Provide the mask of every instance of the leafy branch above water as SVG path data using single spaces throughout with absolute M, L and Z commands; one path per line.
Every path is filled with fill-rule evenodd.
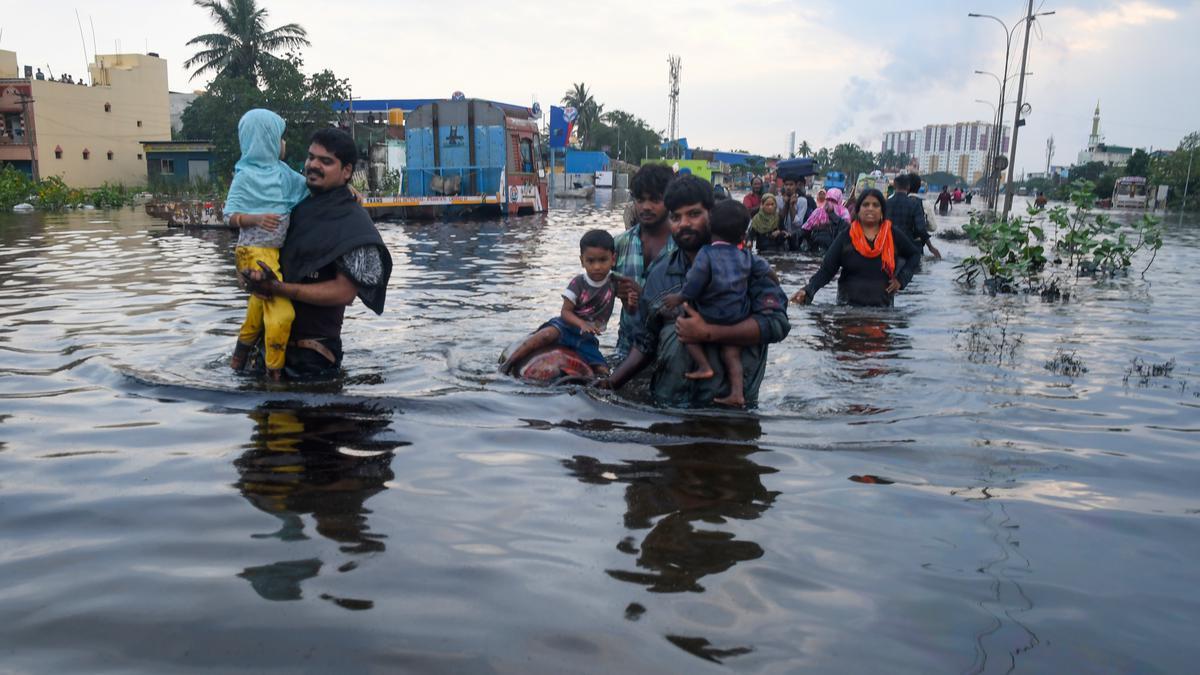
M 1126 272 L 1132 266 L 1134 256 L 1145 249 L 1156 253 L 1162 245 L 1161 229 L 1156 218 L 1145 214 L 1129 225 L 1092 211 L 1094 196 L 1090 182 L 1079 181 L 1072 185 L 1071 203 L 1073 208 L 1058 206 L 1048 211 L 1031 206 L 1027 215 L 990 220 L 975 214 L 963 229 L 980 253 L 966 258 L 957 266 L 959 282 L 969 286 L 979 283 L 989 292 L 998 293 L 1037 292 L 1049 299 L 1067 298 L 1072 280 L 1082 277 L 1113 276 Z M 1142 274 L 1148 270 L 1154 259 L 1153 254 Z

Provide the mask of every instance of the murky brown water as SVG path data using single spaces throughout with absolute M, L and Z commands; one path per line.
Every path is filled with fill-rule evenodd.
M 224 367 L 245 303 L 233 280 L 230 235 L 168 231 L 136 211 L 0 217 L 0 652 L 0 672 L 30 672 L 690 672 L 1191 672 L 1200 652 L 1192 633 L 1200 608 L 1200 372 L 1197 223 L 1171 227 L 1148 281 L 1134 277 L 1081 286 L 1067 305 L 975 294 L 956 288 L 952 266 L 967 246 L 939 241 L 948 261 L 928 264 L 891 312 L 835 308 L 828 288 L 812 307 L 792 308 L 793 334 L 773 349 L 757 415 L 679 414 L 580 389 L 539 390 L 494 375 L 497 352 L 556 311 L 559 289 L 578 271 L 576 241 L 591 226 L 620 230 L 619 212 L 585 209 L 497 222 L 381 226 L 397 264 L 383 317 L 352 307 L 346 324 L 348 378 L 341 388 L 273 388 L 229 376 Z M 813 258 L 774 259 L 790 290 L 817 267 Z M 1072 378 L 1043 367 L 1062 349 L 1087 368 Z M 1133 359 L 1174 363 L 1168 375 L 1128 373 Z

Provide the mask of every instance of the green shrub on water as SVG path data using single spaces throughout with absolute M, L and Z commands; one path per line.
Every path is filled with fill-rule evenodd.
M 1132 224 L 1119 223 L 1107 215 L 1093 213 L 1093 183 L 1079 181 L 1072 185 L 1071 202 L 1073 209 L 1059 205 L 1047 211 L 1030 206 L 1027 216 L 1014 216 L 994 221 L 985 220 L 974 214 L 963 229 L 980 253 L 966 258 L 957 266 L 960 282 L 972 287 L 977 281 L 990 292 L 1037 292 L 1048 298 L 1064 297 L 1067 293 L 1067 277 L 1092 276 L 1112 276 L 1128 270 L 1136 253 L 1143 250 L 1157 251 L 1162 245 L 1162 235 L 1158 219 L 1145 214 Z M 1153 254 L 1142 274 L 1148 270 L 1154 259 Z M 1053 231 L 1047 233 L 1046 224 L 1053 225 Z
M 98 209 L 118 209 L 133 204 L 137 191 L 126 187 L 122 184 L 110 184 L 106 182 L 98 188 L 92 191 L 90 195 L 90 203 Z
M 0 169 L 0 209 L 7 211 L 17 204 L 29 201 L 34 190 L 33 182 L 22 172 L 5 163 Z
M 37 200 L 37 207 L 42 210 L 55 211 L 86 202 L 86 195 L 82 190 L 67 186 L 60 176 L 50 176 L 38 182 L 35 189 Z

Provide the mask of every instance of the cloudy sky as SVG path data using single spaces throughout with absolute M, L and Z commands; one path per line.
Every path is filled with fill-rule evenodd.
M 966 18 L 967 11 L 996 15 L 1015 26 L 1027 5 L 1019 0 L 824 1 L 820 0 L 694 0 L 683 2 L 634 0 L 527 2 L 372 0 L 258 0 L 270 11 L 269 26 L 297 22 L 308 30 L 312 46 L 304 51 L 307 68 L 327 68 L 351 80 L 356 98 L 419 98 L 448 96 L 453 92 L 524 105 L 557 103 L 573 82 L 585 82 L 606 109 L 627 109 L 661 130 L 667 125 L 668 54 L 683 57 L 680 127 L 693 146 L 773 154 L 785 151 L 790 130 L 817 148 L 851 140 L 877 152 L 883 132 L 956 121 L 990 120 L 993 112 L 975 99 L 997 100 L 996 82 L 973 70 L 1003 70 L 1003 34 L 997 22 Z M 1046 139 L 1055 136 L 1055 164 L 1071 164 L 1087 138 L 1096 101 L 1101 101 L 1102 130 L 1111 144 L 1173 149 L 1184 134 L 1200 129 L 1200 90 L 1195 83 L 1195 64 L 1200 63 L 1200 0 L 1035 0 L 1035 9 L 1057 12 L 1038 21 L 1030 45 L 1026 99 L 1034 109 L 1021 133 L 1017 167 L 1032 171 L 1044 168 Z M 90 58 L 93 22 L 99 52 L 154 50 L 169 61 L 171 90 L 187 91 L 205 86 L 204 78 L 191 79 L 181 63 L 196 51 L 184 43 L 213 28 L 206 12 L 186 0 L 125 0 L 121 2 L 42 0 L 0 18 L 0 49 L 17 50 L 19 62 L 79 75 L 85 61 L 75 11 L 81 16 Z M 1013 73 L 1018 72 L 1021 32 L 1013 40 Z

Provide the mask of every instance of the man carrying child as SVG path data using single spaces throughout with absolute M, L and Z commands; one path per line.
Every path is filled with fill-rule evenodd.
M 706 322 L 726 326 L 735 325 L 750 316 L 749 285 L 753 277 L 769 277 L 773 274 L 767 261 L 740 247 L 750 219 L 749 211 L 740 203 L 730 200 L 716 202 L 709 215 L 712 243 L 702 247 L 687 272 L 685 284 L 679 293 L 668 295 L 663 305 L 672 309 L 685 302 L 694 307 Z M 720 355 L 730 382 L 729 395 L 713 399 L 714 403 L 736 407 L 745 406 L 743 372 L 741 360 L 742 347 L 736 344 L 719 344 Z M 698 380 L 713 378 L 714 373 L 706 353 L 705 344 L 688 342 L 686 349 L 694 364 L 693 370 L 685 374 L 687 379 Z
M 681 305 L 683 315 L 677 317 L 667 304 L 668 295 L 682 292 L 688 273 L 703 246 L 711 241 L 709 214 L 714 204 L 711 187 L 706 180 L 690 175 L 676 177 L 668 187 L 664 196 L 676 250 L 651 264 L 639 303 L 641 320 L 631 352 L 601 385 L 618 389 L 649 365 L 654 364 L 650 391 L 656 404 L 677 407 L 701 407 L 710 405 L 716 398 L 730 395 L 729 375 L 718 357 L 719 345 L 734 345 L 740 348 L 740 360 L 745 375 L 741 393 L 747 405 L 754 405 L 765 372 L 767 345 L 783 340 L 791 329 L 786 314 L 787 299 L 777 282 L 768 276 L 752 275 L 747 288 L 749 311 L 747 317 L 728 326 L 708 322 L 686 303 Z M 714 375 L 705 379 L 688 379 L 685 374 L 694 369 L 686 348 L 687 344 L 703 344 Z

